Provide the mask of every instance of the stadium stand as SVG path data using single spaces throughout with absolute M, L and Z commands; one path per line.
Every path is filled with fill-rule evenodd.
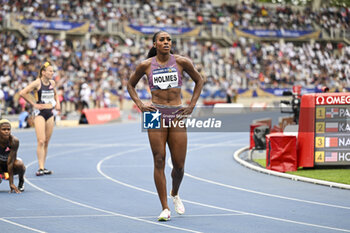
M 1 1 L 0 10 L 0 52 L 0 105 L 4 114 L 18 113 L 25 107 L 20 104 L 18 90 L 37 77 L 38 67 L 48 58 L 55 63 L 56 77 L 64 114 L 80 109 L 83 98 L 88 98 L 90 107 L 113 107 L 128 96 L 125 89 L 125 83 L 138 61 L 143 60 L 152 42 L 150 37 L 157 28 L 167 28 L 174 37 L 174 52 L 190 57 L 204 77 L 206 82 L 202 95 L 204 99 L 225 99 L 227 90 L 233 87 L 239 95 L 247 90 L 289 88 L 295 85 L 301 85 L 306 88 L 317 90 L 326 85 L 332 90 L 343 91 L 350 85 L 349 9 L 344 7 L 320 7 L 316 10 L 311 10 L 310 6 L 294 7 L 275 4 L 234 2 L 238 3 L 216 5 L 209 0 L 197 1 L 120 1 L 65 1 L 44 1 L 40 0 L 30 1 L 18 0 L 16 1 Z M 139 82 L 138 89 L 144 98 L 148 97 L 147 82 Z M 284 36 L 286 30 L 297 33 L 296 37 Z M 189 91 L 194 83 L 186 81 L 186 87 Z M 270 36 L 256 36 L 262 32 L 266 33 Z

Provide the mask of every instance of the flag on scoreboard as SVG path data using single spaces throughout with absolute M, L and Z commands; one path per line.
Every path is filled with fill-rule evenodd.
M 336 122 L 326 122 L 325 131 L 328 132 L 338 132 L 338 123 Z
M 326 152 L 325 155 L 325 161 L 328 162 L 336 162 L 337 160 L 337 152 Z
M 325 140 L 325 146 L 328 147 L 338 147 L 338 137 L 326 137 Z
M 333 118 L 339 114 L 339 109 L 337 108 L 326 108 L 326 118 Z

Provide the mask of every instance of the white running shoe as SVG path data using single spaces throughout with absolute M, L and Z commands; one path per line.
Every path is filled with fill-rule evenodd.
M 175 209 L 176 212 L 181 215 L 185 213 L 185 208 L 179 196 L 180 195 L 172 196 L 171 192 L 172 194 L 172 191 L 170 191 L 170 195 L 173 201 Z
M 161 213 L 158 218 L 158 221 L 166 221 L 170 220 L 170 215 L 171 213 L 169 209 L 164 209 Z

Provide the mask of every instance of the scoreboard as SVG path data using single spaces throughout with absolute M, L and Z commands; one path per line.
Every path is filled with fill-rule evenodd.
M 318 165 L 343 164 L 347 164 L 350 165 L 350 105 L 316 105 L 315 118 L 316 118 L 315 123 L 315 164 Z
M 323 93 L 319 94 L 308 94 L 302 97 L 299 122 L 298 153 L 299 166 L 308 167 L 327 165 L 350 165 L 350 93 Z

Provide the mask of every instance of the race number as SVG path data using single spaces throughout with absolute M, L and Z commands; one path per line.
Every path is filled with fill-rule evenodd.
M 316 137 L 315 140 L 315 147 L 318 148 L 323 148 L 324 146 L 324 137 Z
M 315 160 L 316 164 L 317 162 L 322 163 L 324 162 L 324 151 L 316 151 L 315 154 Z
M 316 122 L 316 133 L 324 133 L 325 131 L 325 122 Z
M 320 107 L 316 108 L 316 119 L 325 119 L 325 108 L 323 107 Z

